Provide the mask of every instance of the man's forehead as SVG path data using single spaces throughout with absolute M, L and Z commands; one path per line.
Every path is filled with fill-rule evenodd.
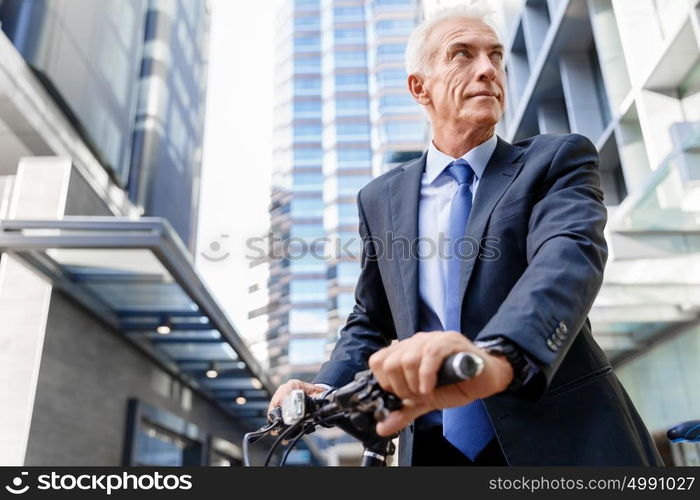
M 454 19 L 448 19 L 435 26 L 431 34 L 431 38 L 441 46 L 446 46 L 459 41 L 469 42 L 471 44 L 478 42 L 491 45 L 499 45 L 500 41 L 497 35 L 491 27 L 483 21 L 477 19 L 458 18 Z

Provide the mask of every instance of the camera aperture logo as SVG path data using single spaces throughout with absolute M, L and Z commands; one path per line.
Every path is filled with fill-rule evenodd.
M 43 474 L 38 476 L 36 490 L 65 490 L 102 491 L 109 495 L 118 490 L 162 490 L 166 491 L 179 490 L 190 490 L 192 486 L 192 476 L 188 474 L 162 474 L 158 472 L 150 474 L 133 474 L 126 472 L 119 474 L 61 474 L 54 472 L 50 474 Z M 30 487 L 24 480 L 29 472 L 22 472 L 20 476 L 15 477 L 10 485 L 5 486 L 6 490 L 12 494 L 19 495 L 26 493 Z

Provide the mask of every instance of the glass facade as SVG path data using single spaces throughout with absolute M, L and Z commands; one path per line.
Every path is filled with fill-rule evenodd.
M 279 377 L 288 378 L 293 370 L 302 369 L 314 361 L 313 348 L 304 343 L 310 335 L 324 339 L 326 318 L 323 314 L 327 300 L 325 281 L 326 263 L 308 252 L 311 247 L 323 251 L 313 243 L 324 237 L 322 192 L 324 180 L 322 166 L 324 153 L 322 145 L 323 125 L 321 34 L 321 6 L 319 0 L 292 0 L 280 4 L 277 21 L 275 87 L 276 103 L 274 141 L 275 167 L 270 215 L 272 235 L 285 242 L 281 247 L 286 250 L 286 257 L 270 262 L 268 322 L 267 344 L 271 370 Z M 291 341 L 289 336 L 305 337 Z
M 372 76 L 369 95 L 371 100 L 371 119 L 373 127 L 372 147 L 373 155 L 372 162 L 374 176 L 385 172 L 397 165 L 421 155 L 428 140 L 427 122 L 424 114 L 407 90 L 407 76 L 405 70 L 404 55 L 408 38 L 420 15 L 420 3 L 415 0 L 367 0 L 367 27 L 370 50 L 368 51 L 370 72 Z
M 0 3 L 0 21 L 4 32 L 44 84 L 93 153 L 119 186 L 128 190 L 130 200 L 147 216 L 160 216 L 168 219 L 190 250 L 194 251 L 206 84 L 209 23 L 209 14 L 206 2 L 147 0 L 76 0 L 64 1 L 42 0 L 7 0 Z
M 600 174 L 609 216 L 606 233 L 610 251 L 603 284 L 590 315 L 595 338 L 607 354 L 663 453 L 665 449 L 669 464 L 690 464 L 689 456 L 700 457 L 697 445 L 693 456 L 670 450 L 665 430 L 680 421 L 700 418 L 699 399 L 694 388 L 700 379 L 697 369 L 700 310 L 700 175 L 700 43 L 696 27 L 700 14 L 694 2 L 617 2 L 613 0 L 593 0 L 589 2 L 504 2 L 505 40 L 513 40 L 506 58 L 509 98 L 504 120 L 499 125 L 499 134 L 510 142 L 540 133 L 577 133 L 587 136 L 600 152 Z
M 208 61 L 209 14 L 205 2 L 151 0 L 148 5 L 144 51 L 140 73 L 139 94 L 128 190 L 130 197 L 141 209 L 144 215 L 166 217 L 192 251 L 195 243 L 201 163 Z
M 296 244 L 299 238 L 309 243 L 316 238 L 323 239 L 315 256 L 308 253 L 272 263 L 269 284 L 271 301 L 268 340 L 272 368 L 281 381 L 291 376 L 312 379 L 353 307 L 355 286 L 359 272 L 360 247 L 356 200 L 357 192 L 376 175 L 419 154 L 424 147 L 426 120 L 407 90 L 403 59 L 407 37 L 415 23 L 417 8 L 416 1 L 380 2 L 365 0 L 284 1 L 279 10 L 276 73 L 275 142 L 276 169 L 270 216 L 274 235 Z
M 46 86 L 94 153 L 122 186 L 126 186 L 129 174 L 131 145 L 139 90 L 135 84 L 139 77 L 140 62 L 144 46 L 144 27 L 149 0 L 107 0 L 100 2 L 88 0 L 73 0 L 69 2 L 56 2 L 49 0 L 7 0 L 0 3 L 0 20 L 3 31 Z

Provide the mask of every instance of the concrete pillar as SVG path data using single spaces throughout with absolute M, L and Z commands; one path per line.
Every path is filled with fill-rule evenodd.
M 542 49 L 550 24 L 550 18 L 545 1 L 526 4 L 523 15 L 523 33 L 530 67 L 535 67 L 537 62 L 541 56 Z
M 566 134 L 570 132 L 569 127 L 569 123 L 567 119 L 567 115 L 564 103 L 558 100 L 546 100 L 540 102 L 537 111 L 538 124 L 540 133 L 547 134 Z
M 571 132 L 578 133 L 586 136 L 594 142 L 600 137 L 604 128 L 604 121 L 601 111 L 596 89 L 593 65 L 587 53 L 583 52 L 562 53 L 559 60 L 562 85 L 568 114 Z
M 28 441 L 51 296 L 52 286 L 14 257 L 5 253 L 0 260 L 0 398 L 2 409 L 0 413 L 0 466 L 23 466 Z M 20 159 L 8 212 L 7 219 L 61 219 L 64 213 L 72 164 L 69 157 L 32 157 Z

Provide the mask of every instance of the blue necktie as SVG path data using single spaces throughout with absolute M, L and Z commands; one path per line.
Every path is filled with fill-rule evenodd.
M 475 257 L 465 253 L 473 250 L 470 245 L 464 245 L 460 253 L 460 244 L 463 240 L 472 204 L 470 188 L 474 173 L 469 164 L 463 159 L 459 159 L 449 164 L 446 172 L 458 182 L 458 188 L 452 200 L 449 221 L 449 242 L 446 254 L 448 259 L 445 293 L 445 329 L 461 331 L 461 298 L 459 294 L 462 259 Z M 479 399 L 467 405 L 443 410 L 443 436 L 472 461 L 495 436 L 494 431 L 482 400 Z

